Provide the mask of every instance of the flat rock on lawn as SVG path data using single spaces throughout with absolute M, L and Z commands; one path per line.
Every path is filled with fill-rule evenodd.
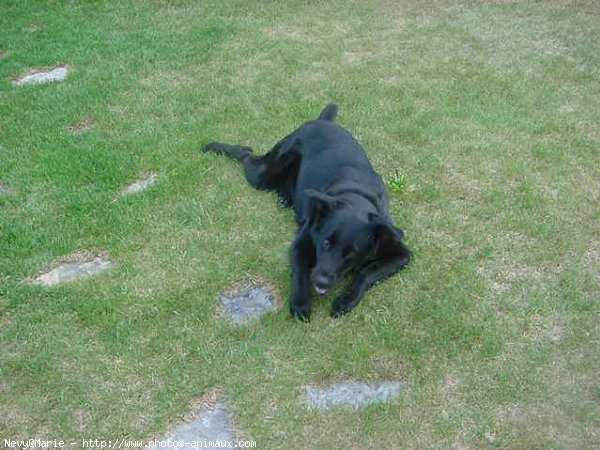
M 148 174 L 141 176 L 138 180 L 131 184 L 127 186 L 122 190 L 122 194 L 126 195 L 127 194 L 131 194 L 140 192 L 146 189 L 155 184 L 158 180 L 158 175 L 154 174 Z
M 347 406 L 355 408 L 372 404 L 382 403 L 398 396 L 400 392 L 401 383 L 394 381 L 381 381 L 369 384 L 363 382 L 353 381 L 345 381 L 343 382 L 330 384 L 329 386 L 305 386 L 305 399 L 307 404 L 310 408 L 325 409 L 337 406 Z
M 8 193 L 10 191 L 10 187 L 7 185 L 3 183 L 0 183 L 0 195 L 3 194 Z
M 185 445 L 177 447 L 185 449 L 198 448 L 198 446 L 193 446 L 194 441 L 234 441 L 235 437 L 232 427 L 232 416 L 224 404 L 218 403 L 212 407 L 204 410 L 195 418 L 185 423 L 179 425 L 171 431 L 163 438 L 159 440 L 162 443 L 180 441 Z
M 52 269 L 35 277 L 32 281 L 35 284 L 49 287 L 64 283 L 78 280 L 90 277 L 106 270 L 114 265 L 113 261 L 109 259 L 105 252 L 96 252 L 85 250 L 61 257 L 59 263 Z
M 69 67 L 60 65 L 55 67 L 43 70 L 44 69 L 37 69 L 29 71 L 27 74 L 13 81 L 13 85 L 18 86 L 29 84 L 37 84 L 55 81 L 61 81 L 65 79 L 69 72 Z
M 247 287 L 241 288 L 230 294 L 220 296 L 219 301 L 224 312 L 235 324 L 239 325 L 257 319 L 267 312 L 276 309 L 276 299 L 272 292 L 264 285 L 255 285 Z

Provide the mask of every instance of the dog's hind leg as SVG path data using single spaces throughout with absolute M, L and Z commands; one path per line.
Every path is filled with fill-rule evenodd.
M 210 143 L 203 146 L 203 151 L 208 152 L 220 153 L 225 154 L 234 159 L 241 162 L 248 156 L 253 154 L 252 148 L 245 146 L 224 144 L 220 143 Z
M 207 152 L 223 153 L 240 162 L 244 167 L 245 174 L 248 181 L 251 185 L 257 189 L 264 190 L 277 190 L 286 201 L 288 200 L 286 193 L 288 184 L 287 180 L 300 157 L 296 150 L 299 148 L 300 143 L 299 139 L 288 136 L 275 145 L 272 150 L 262 156 L 258 156 L 254 155 L 250 147 L 217 143 L 211 143 L 204 146 L 203 150 Z
M 245 174 L 248 181 L 252 186 L 258 189 L 269 189 L 271 188 L 261 175 L 265 170 L 265 156 L 258 156 L 254 155 L 252 149 L 246 146 L 234 145 L 219 143 L 211 143 L 203 146 L 203 151 L 207 152 L 211 152 L 224 154 L 232 158 L 241 163 L 244 167 Z

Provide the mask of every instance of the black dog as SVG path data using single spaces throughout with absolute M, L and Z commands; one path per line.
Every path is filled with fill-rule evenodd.
M 331 103 L 322 111 L 317 120 L 308 121 L 277 143 L 271 151 L 262 156 L 255 156 L 250 147 L 213 143 L 204 146 L 204 151 L 225 153 L 243 164 L 248 182 L 256 189 L 278 191 L 280 205 L 293 206 L 299 229 L 291 247 L 292 286 L 290 306 L 292 315 L 307 322 L 311 314 L 310 291 L 311 280 L 317 294 L 324 294 L 347 273 L 352 273 L 354 277 L 349 288 L 332 303 L 331 315 L 337 317 L 353 309 L 372 285 L 407 265 L 410 259 L 410 252 L 403 242 L 403 232 L 394 226 L 388 210 L 388 198 L 383 181 L 374 171 L 358 142 L 342 127 L 334 123 L 338 107 Z

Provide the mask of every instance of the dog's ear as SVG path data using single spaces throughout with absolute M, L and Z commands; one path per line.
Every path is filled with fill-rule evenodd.
M 311 189 L 306 189 L 303 194 L 308 198 L 309 210 L 309 219 L 311 223 L 313 223 L 326 215 L 341 204 L 336 198 L 321 192 Z
M 370 224 L 370 230 L 373 235 L 379 238 L 390 238 L 398 241 L 403 240 L 405 236 L 404 232 L 400 229 L 389 223 L 381 219 L 380 215 L 373 213 L 368 213 L 368 220 Z
M 378 220 L 375 218 L 367 227 L 368 236 L 372 246 L 372 250 L 376 255 L 380 255 L 382 253 L 394 253 L 399 249 L 404 247 L 402 241 L 404 238 L 404 232 L 390 223 L 384 221 Z

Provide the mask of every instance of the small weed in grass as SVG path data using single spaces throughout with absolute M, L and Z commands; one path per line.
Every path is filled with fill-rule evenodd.
M 389 176 L 387 180 L 387 184 L 391 192 L 399 194 L 404 194 L 407 189 L 407 185 L 406 178 L 404 174 L 400 174 L 397 169 L 393 174 Z

